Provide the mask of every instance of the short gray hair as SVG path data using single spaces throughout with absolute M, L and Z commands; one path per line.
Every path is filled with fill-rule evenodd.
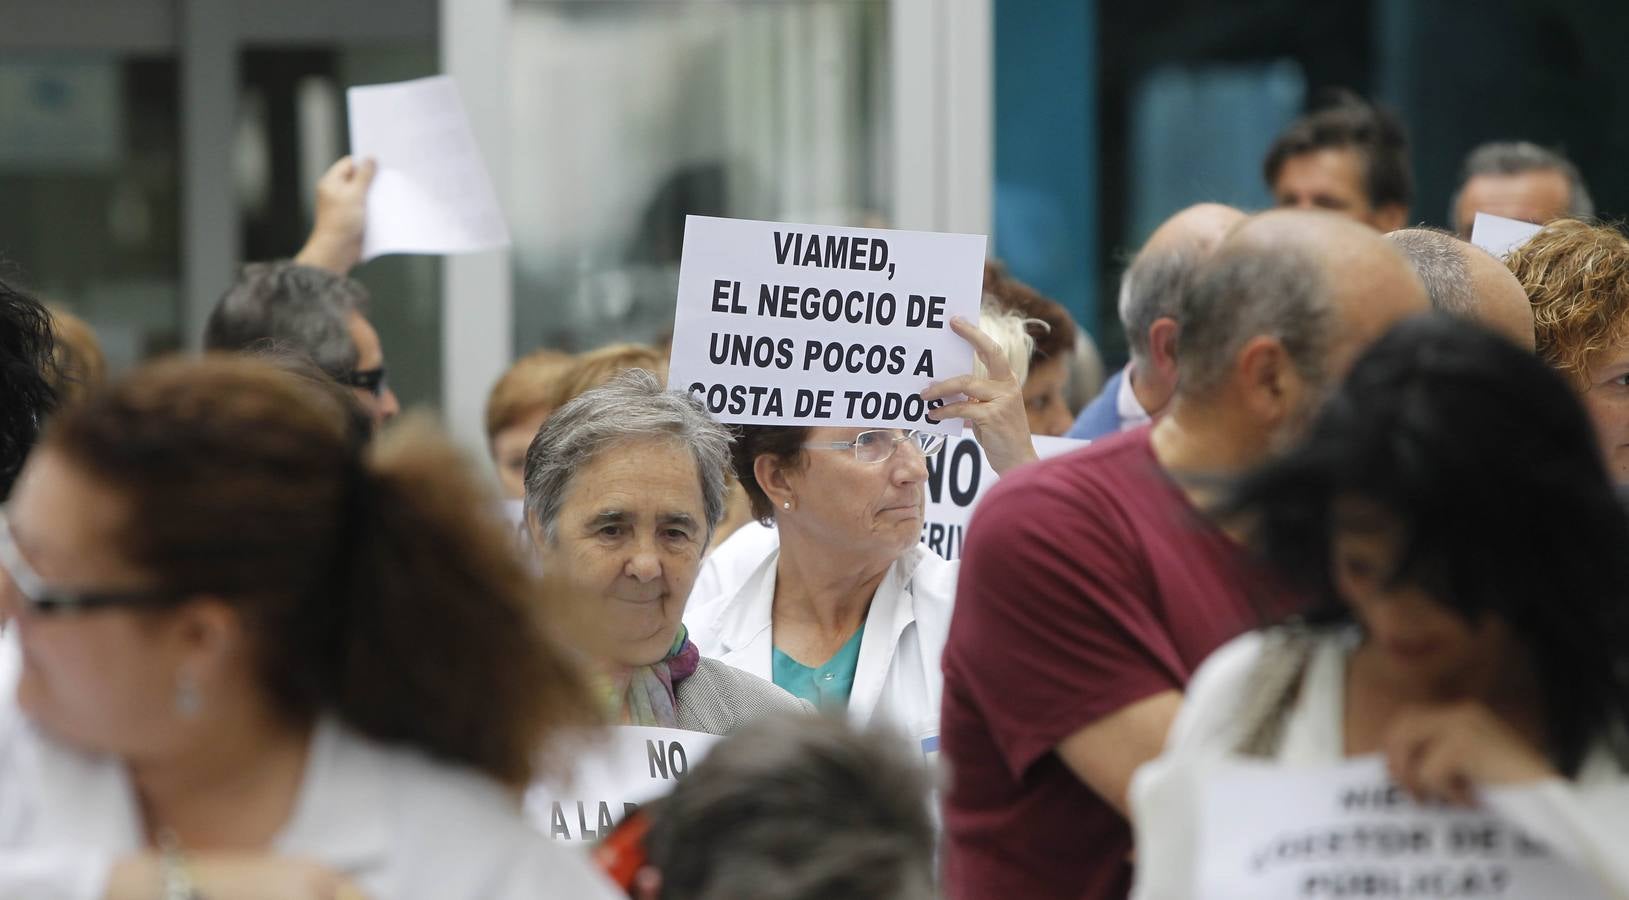
M 245 265 L 239 279 L 219 300 L 208 321 L 204 339 L 205 349 L 236 352 L 272 349 L 301 353 L 333 378 L 345 378 L 353 373 L 358 363 L 358 349 L 351 335 L 349 316 L 366 305 L 367 291 L 356 281 L 324 270 L 287 261 Z
M 662 896 L 668 900 L 823 900 L 834 897 L 897 900 L 932 900 L 934 836 L 928 813 L 930 797 L 921 756 L 911 759 L 900 736 L 878 729 L 858 733 L 839 717 L 789 715 L 764 719 L 727 737 L 666 797 L 650 806 L 651 827 L 645 843 L 651 864 L 662 873 Z
M 1416 227 L 1391 232 L 1385 237 L 1401 250 L 1424 285 L 1433 308 L 1456 316 L 1476 317 L 1477 300 L 1465 254 L 1470 246 L 1448 232 L 1432 228 Z
M 1595 213 L 1594 204 L 1577 166 L 1560 153 L 1526 141 L 1488 142 L 1477 147 L 1467 156 L 1459 184 L 1450 201 L 1448 221 L 1455 224 L 1459 201 L 1465 186 L 1472 178 L 1481 175 L 1508 176 L 1537 171 L 1554 171 L 1562 175 L 1569 185 L 1569 201 L 1567 216 L 1571 218 L 1591 218 Z
M 1204 257 L 1191 246 L 1161 250 L 1146 250 L 1137 254 L 1122 277 L 1118 306 L 1120 319 L 1125 332 L 1132 362 L 1140 366 L 1150 355 L 1149 330 L 1157 319 L 1179 317 L 1183 286 Z
M 1333 300 L 1319 266 L 1300 248 L 1251 240 L 1223 247 L 1197 268 L 1182 293 L 1178 347 L 1178 393 L 1188 397 L 1209 397 L 1229 378 L 1238 354 L 1251 339 L 1265 334 L 1281 341 L 1302 376 L 1315 384 L 1324 382 L 1323 356 L 1332 341 L 1336 318 Z
M 577 473 L 605 452 L 614 452 L 619 445 L 650 439 L 672 439 L 684 445 L 694 457 L 707 521 L 708 542 L 724 514 L 728 487 L 730 433 L 710 417 L 703 406 L 683 392 L 664 390 L 654 373 L 636 368 L 581 394 L 552 414 L 532 441 L 527 452 L 524 479 L 526 516 L 537 524 L 549 540 L 554 541 L 561 505 Z

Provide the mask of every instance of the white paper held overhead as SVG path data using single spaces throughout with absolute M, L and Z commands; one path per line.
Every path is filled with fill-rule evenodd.
M 445 75 L 411 81 L 349 88 L 348 94 L 351 152 L 358 159 L 373 158 L 379 168 L 369 192 L 362 260 L 392 253 L 453 254 L 493 249 L 509 245 L 509 232 L 493 186 L 473 135 L 455 81 Z

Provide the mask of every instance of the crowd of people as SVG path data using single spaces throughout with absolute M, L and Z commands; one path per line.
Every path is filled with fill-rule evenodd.
M 1129 259 L 1116 305 L 1130 360 L 1112 373 L 1066 309 L 988 261 L 979 320 L 948 323 L 977 362 L 922 389 L 936 419 L 962 419 L 1000 480 L 975 509 L 959 559 L 942 558 L 922 540 L 927 483 L 944 435 L 883 425 L 723 424 L 666 379 L 668 348 L 616 342 L 581 354 L 544 349 L 519 358 L 492 388 L 485 419 L 490 479 L 423 414 L 401 410 L 357 279 L 373 163 L 343 158 L 318 181 L 315 228 L 292 259 L 248 264 L 209 316 L 203 353 L 156 360 L 111 377 L 88 325 L 0 281 L 0 898 L 23 900 L 444 900 L 448 898 L 701 900 L 1198 898 L 1205 785 L 1231 760 L 1287 769 L 1376 754 L 1397 786 L 1425 804 L 1488 809 L 1557 850 L 1603 896 L 1629 897 L 1629 377 L 1629 236 L 1598 219 L 1579 170 L 1558 153 L 1521 141 L 1472 149 L 1444 229 L 1418 227 L 1404 128 L 1385 110 L 1346 96 L 1287 127 L 1263 163 L 1274 210 L 1248 211 L 1202 201 L 1169 217 Z M 590 852 L 557 841 L 522 798 L 538 786 L 564 783 L 624 725 L 717 735 L 718 744 L 663 797 L 623 812 Z M 1543 226 L 1502 259 L 1467 241 L 1477 212 Z M 1040 460 L 1034 438 L 1067 436 L 1090 443 Z

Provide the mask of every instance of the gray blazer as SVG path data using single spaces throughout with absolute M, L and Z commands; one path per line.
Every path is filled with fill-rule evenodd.
M 757 719 L 770 715 L 790 713 L 814 713 L 813 706 L 769 682 L 713 659 L 703 657 L 694 673 L 676 687 L 678 728 L 718 735 L 727 734 Z

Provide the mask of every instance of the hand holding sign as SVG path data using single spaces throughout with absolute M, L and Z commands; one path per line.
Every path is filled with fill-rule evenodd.
M 1400 715 L 1390 729 L 1384 744 L 1390 775 L 1419 799 L 1444 801 L 1462 806 L 1474 806 L 1477 787 L 1515 785 L 1559 777 L 1544 757 L 1513 729 L 1480 703 L 1468 702 L 1444 706 L 1412 709 Z
M 361 257 L 366 220 L 366 203 L 368 192 L 377 169 L 376 163 L 370 159 L 357 162 L 349 155 L 338 160 L 326 171 L 317 183 L 315 224 L 307 242 L 295 258 L 295 262 L 346 275 Z
M 1033 445 L 1021 386 L 998 342 L 959 315 L 950 320 L 951 329 L 971 345 L 988 373 L 983 379 L 970 373 L 934 383 L 920 393 L 929 402 L 965 395 L 965 399 L 946 403 L 929 415 L 934 419 L 962 418 L 971 426 L 993 469 L 999 474 L 1038 458 Z

